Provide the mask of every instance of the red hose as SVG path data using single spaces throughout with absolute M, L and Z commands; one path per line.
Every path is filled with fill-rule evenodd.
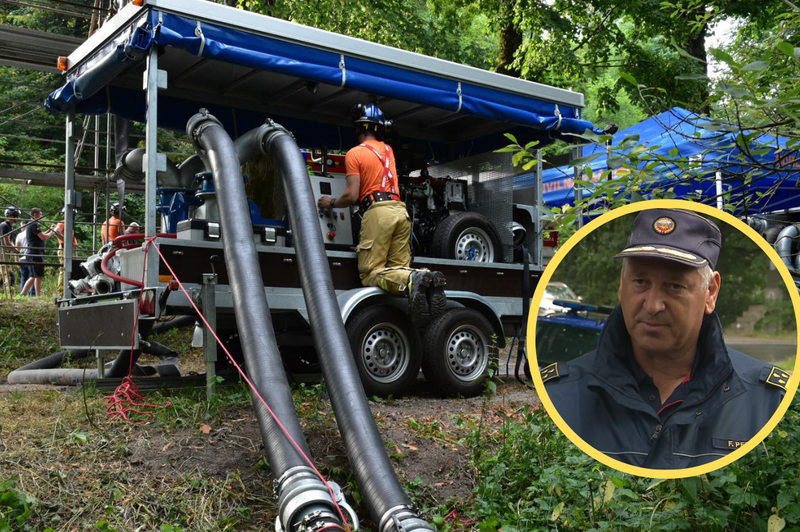
M 133 245 L 125 244 L 126 241 L 131 240 L 141 239 L 144 235 L 136 234 L 131 234 L 127 235 L 120 235 L 113 240 L 114 249 L 105 255 L 101 263 L 101 271 L 114 280 L 141 288 L 144 286 L 142 282 L 134 279 L 125 278 L 110 271 L 107 266 L 108 261 L 115 256 L 116 252 L 120 249 L 134 249 L 143 245 L 141 243 Z M 176 238 L 176 233 L 161 233 L 152 238 Z

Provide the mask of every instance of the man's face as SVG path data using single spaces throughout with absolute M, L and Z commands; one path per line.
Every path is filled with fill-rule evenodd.
M 36 220 L 37 220 L 42 217 L 43 213 L 41 212 L 35 212 L 35 211 L 31 213 L 33 219 Z
M 651 356 L 678 356 L 695 348 L 704 315 L 714 311 L 720 284 L 719 274 L 715 272 L 707 289 L 703 290 L 702 276 L 699 269 L 660 259 L 642 258 L 628 258 L 626 266 L 621 273 L 618 295 L 627 329 L 630 335 L 635 352 Z

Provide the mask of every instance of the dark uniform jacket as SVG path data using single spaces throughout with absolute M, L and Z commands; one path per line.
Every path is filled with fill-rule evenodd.
M 789 377 L 787 373 L 725 346 L 721 326 L 716 314 L 706 315 L 701 329 L 697 358 L 689 380 L 684 383 L 682 402 L 677 402 L 659 414 L 640 392 L 636 372 L 643 373 L 634 362 L 630 338 L 624 323 L 621 308 L 617 307 L 609 317 L 599 339 L 598 349 L 567 363 L 554 364 L 541 370 L 547 394 L 566 423 L 588 444 L 614 459 L 636 466 L 654 469 L 681 469 L 701 465 L 723 457 L 749 440 L 766 424 L 781 403 Z

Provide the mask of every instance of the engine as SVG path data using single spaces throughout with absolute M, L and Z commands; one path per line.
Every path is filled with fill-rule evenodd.
M 399 184 L 401 197 L 407 206 L 412 220 L 413 231 L 412 235 L 415 254 L 430 256 L 434 232 L 443 220 L 455 212 L 467 210 L 467 181 L 448 178 L 438 179 L 430 178 L 426 173 L 419 177 L 401 177 Z

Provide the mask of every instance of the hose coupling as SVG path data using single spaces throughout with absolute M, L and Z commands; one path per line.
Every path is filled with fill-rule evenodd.
M 273 140 L 281 134 L 285 134 L 294 139 L 293 134 L 287 129 L 269 118 L 266 118 L 264 125 L 260 126 L 257 135 L 262 153 L 269 154 Z
M 217 118 L 210 114 L 206 108 L 201 108 L 198 113 L 192 116 L 188 121 L 186 131 L 188 136 L 197 150 L 202 152 L 202 148 L 199 142 L 199 138 L 205 129 L 213 125 L 217 125 L 223 127 L 221 123 Z
M 381 532 L 413 532 L 426 531 L 435 532 L 435 529 L 423 519 L 419 517 L 417 509 L 412 505 L 402 505 L 391 508 L 387 511 L 381 519 L 378 530 Z
M 288 532 L 309 532 L 319 529 L 317 523 L 323 522 L 326 526 L 341 527 L 342 523 L 336 512 L 336 506 L 324 482 L 320 480 L 312 469 L 306 466 L 297 466 L 288 470 L 278 479 L 273 484 L 273 489 L 278 498 L 278 518 L 276 522 L 276 529 Z

